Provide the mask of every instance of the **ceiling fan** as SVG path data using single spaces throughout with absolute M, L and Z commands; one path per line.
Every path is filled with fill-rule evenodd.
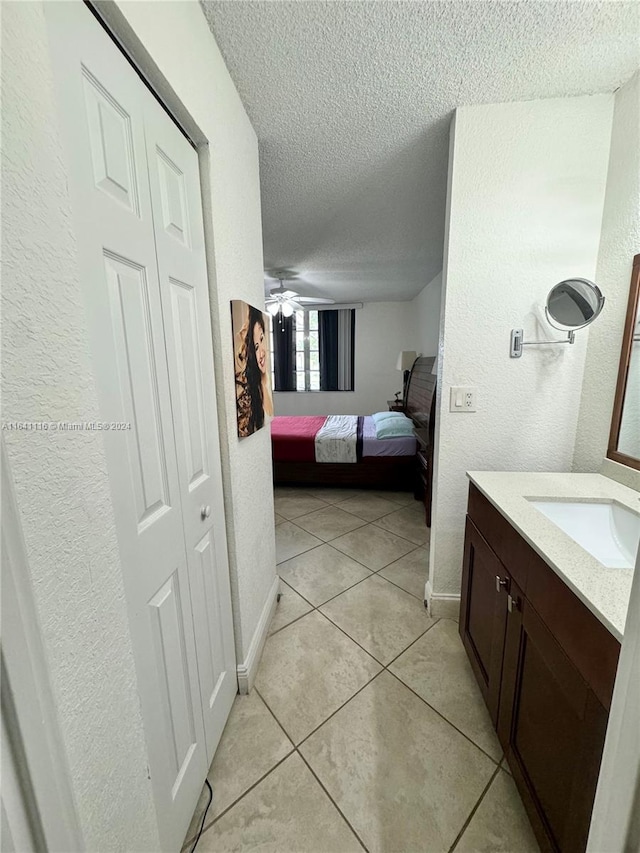
M 275 317 L 280 311 L 284 317 L 290 317 L 296 310 L 303 310 L 313 305 L 330 304 L 334 304 L 335 300 L 329 298 L 311 297 L 300 296 L 297 292 L 290 290 L 284 290 L 284 278 L 279 278 L 279 287 L 271 291 L 265 301 L 265 305 L 269 313 Z

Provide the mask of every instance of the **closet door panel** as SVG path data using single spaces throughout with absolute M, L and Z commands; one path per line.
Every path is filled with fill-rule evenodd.
M 176 414 L 181 420 L 180 426 L 183 438 L 183 465 L 187 491 L 191 494 L 210 477 L 210 471 L 204 414 L 201 361 L 200 359 L 196 293 L 193 286 L 173 278 L 169 278 L 170 301 L 170 315 L 173 325 L 175 365 L 177 386 L 176 393 L 179 399 L 179 404 Z
M 111 253 L 104 253 L 105 275 L 110 303 L 113 346 L 116 357 L 123 420 L 131 426 L 123 432 L 122 438 L 126 443 L 136 510 L 136 518 L 139 530 L 153 524 L 160 514 L 170 510 L 169 480 L 163 423 L 163 402 L 160 397 L 156 351 L 152 330 L 155 324 L 152 317 L 147 270 L 129 259 L 119 258 Z
M 218 603 L 221 597 L 217 582 L 219 571 L 216 561 L 215 546 L 212 533 L 210 530 L 194 548 L 194 559 L 190 561 L 190 585 L 196 632 L 196 641 L 198 649 L 202 649 L 204 653 L 199 654 L 201 688 L 203 702 L 209 709 L 213 708 L 218 693 L 225 679 L 224 640 L 222 633 L 222 621 L 218 614 Z
M 144 102 L 153 99 L 124 57 L 86 7 L 80 3 L 50 3 L 45 5 L 64 143 L 74 226 L 78 239 L 79 273 L 85 287 L 89 334 L 102 422 L 123 423 L 128 427 L 103 431 L 152 786 L 163 851 L 180 849 L 209 765 L 203 724 L 174 428 L 144 130 Z
M 148 103 L 145 109 L 145 131 L 163 313 L 175 430 L 181 503 L 183 507 L 202 702 L 208 757 L 212 759 L 237 690 L 237 683 L 223 501 L 209 298 L 200 189 L 198 155 L 158 104 Z

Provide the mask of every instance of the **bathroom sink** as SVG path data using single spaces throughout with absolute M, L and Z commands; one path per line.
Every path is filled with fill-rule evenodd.
M 603 501 L 583 502 L 527 498 L 533 505 L 603 565 L 610 568 L 633 568 L 640 538 L 640 516 L 629 509 L 613 501 Z

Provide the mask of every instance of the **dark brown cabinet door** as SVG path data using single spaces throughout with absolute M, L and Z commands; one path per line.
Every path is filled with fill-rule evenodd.
M 585 850 L 607 722 L 607 712 L 540 618 L 513 582 L 508 598 L 508 612 L 498 724 L 498 734 L 542 849 L 572 853 Z
M 461 595 L 460 634 L 494 724 L 497 722 L 500 691 L 507 607 L 507 595 L 511 580 L 504 567 L 471 521 L 467 518 Z

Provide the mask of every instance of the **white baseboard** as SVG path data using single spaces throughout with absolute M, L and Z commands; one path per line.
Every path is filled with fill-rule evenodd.
M 431 582 L 427 581 L 425 588 L 425 601 L 429 615 L 433 618 L 448 618 L 458 620 L 460 607 L 460 595 L 434 593 L 432 589 Z
M 237 664 L 237 674 L 239 694 L 248 694 L 253 686 L 265 642 L 267 638 L 270 625 L 276 606 L 280 583 L 280 579 L 277 574 L 268 594 L 245 659 L 242 663 Z

